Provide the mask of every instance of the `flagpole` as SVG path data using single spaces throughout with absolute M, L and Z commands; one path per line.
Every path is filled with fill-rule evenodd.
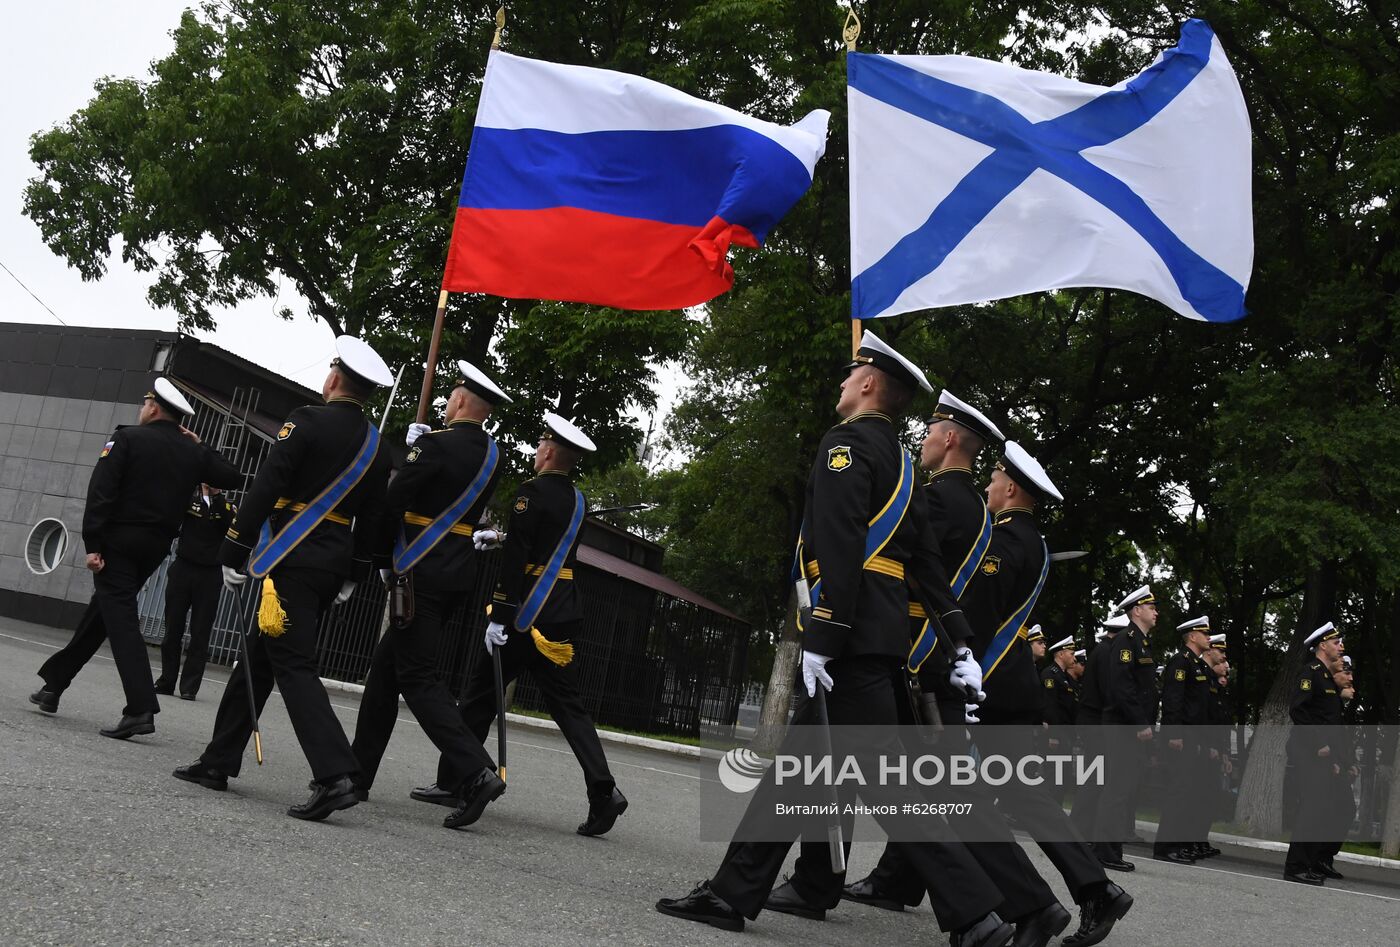
M 450 292 L 444 289 L 440 291 L 430 342 L 425 371 L 416 418 L 417 422 L 422 423 L 426 421 L 432 398 L 432 390 L 439 354 L 443 324 Z M 506 18 L 504 7 L 500 6 L 495 15 L 495 30 L 490 49 L 495 50 L 501 47 L 502 32 L 505 26 Z
M 854 52 L 861 29 L 861 22 L 852 5 L 848 10 L 848 14 L 842 29 L 842 35 L 848 53 Z M 854 317 L 851 321 L 851 349 L 853 358 L 858 354 L 862 332 L 862 320 Z

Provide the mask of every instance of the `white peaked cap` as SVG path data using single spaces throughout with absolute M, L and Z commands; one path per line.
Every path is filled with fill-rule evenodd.
M 1074 657 L 1078 660 L 1083 660 L 1087 655 L 1087 651 L 1084 649 L 1079 649 L 1074 652 Z
M 911 385 L 919 387 L 932 394 L 933 389 L 923 371 L 902 355 L 867 329 L 863 333 L 855 360 L 849 365 L 871 364 Z
M 1150 586 L 1144 585 L 1127 596 L 1118 603 L 1115 607 L 1115 611 L 1122 612 L 1126 612 L 1129 608 L 1139 604 L 1156 601 L 1152 595 Z
M 1203 631 L 1209 631 L 1209 619 L 1205 615 L 1182 623 L 1177 626 L 1177 631 L 1184 632 L 1198 628 Z
M 557 440 L 569 446 L 584 452 L 592 452 L 596 450 L 596 444 L 572 422 L 552 412 L 546 412 L 544 418 L 546 426 L 552 439 Z
M 1063 496 L 1051 480 L 1041 464 L 1016 442 L 1008 440 L 1004 445 L 1001 466 L 1016 483 L 1041 499 L 1063 500 Z
M 465 360 L 458 360 L 456 363 L 465 387 L 477 394 L 492 404 L 510 403 L 514 400 L 488 377 L 471 363 Z
M 1209 642 L 1212 647 L 1218 647 L 1221 649 L 1225 648 L 1227 635 L 1224 633 L 1219 633 L 1210 636 Z
M 1305 641 L 1305 645 L 1315 645 L 1322 640 L 1335 637 L 1341 637 L 1340 633 L 1335 628 L 1333 622 L 1328 622 L 1311 633 Z
M 194 415 L 194 409 L 181 391 L 167 378 L 162 376 L 155 379 L 151 396 L 159 403 L 176 413 L 182 415 Z
M 963 401 L 944 388 L 940 395 L 936 412 L 931 420 L 949 420 L 968 428 L 979 436 L 1000 442 L 1005 442 L 1005 435 L 982 412 Z
M 1049 652 L 1053 653 L 1058 650 L 1065 648 L 1072 648 L 1075 642 L 1073 636 L 1069 636 L 1055 643 L 1049 647 Z
M 353 374 L 373 384 L 383 387 L 390 387 L 394 381 L 393 375 L 386 363 L 366 342 L 354 336 L 343 335 L 336 338 L 335 344 L 337 355 L 341 366 Z
M 1128 627 L 1131 621 L 1126 614 L 1118 614 L 1104 620 L 1102 624 L 1104 628 L 1118 630 Z

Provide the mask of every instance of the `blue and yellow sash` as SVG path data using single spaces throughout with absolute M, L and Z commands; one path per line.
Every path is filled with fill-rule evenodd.
M 990 677 L 1001 661 L 1011 649 L 1032 612 L 1045 583 L 1049 570 L 1050 559 L 1048 548 L 1042 538 L 1043 563 L 1040 575 L 1034 588 L 1027 600 L 1000 626 L 982 659 L 984 681 Z
M 573 513 L 567 527 L 528 595 L 516 613 L 515 628 L 528 629 L 533 626 L 560 575 L 571 548 L 578 535 L 584 516 L 585 501 L 581 492 L 574 488 L 575 502 Z
M 435 518 L 420 531 L 411 543 L 407 543 L 404 531 L 400 529 L 393 551 L 393 571 L 401 575 L 407 573 L 443 539 L 449 534 L 457 523 L 468 511 L 484 491 L 496 468 L 498 460 L 498 449 L 495 441 L 488 436 L 486 456 L 480 469 L 465 491 Z
M 984 501 L 983 506 L 984 515 L 982 526 L 977 538 L 957 572 L 949 582 L 955 599 L 960 599 L 972 577 L 980 565 L 990 545 L 993 528 L 993 521 Z M 907 664 L 908 670 L 916 672 L 932 653 L 937 641 L 936 635 L 931 633 L 929 621 L 926 616 L 911 648 Z
M 262 579 L 324 520 L 331 516 L 333 510 L 355 487 L 370 467 L 376 455 L 380 437 L 378 430 L 367 422 L 365 439 L 351 463 L 313 500 L 307 503 L 273 537 L 268 521 L 263 523 L 257 545 L 252 554 L 248 570 L 253 577 Z
M 908 511 L 912 497 L 915 476 L 912 457 L 902 450 L 900 475 L 894 490 L 882 509 L 869 521 L 865 547 L 864 569 L 892 575 L 898 570 L 902 579 L 902 564 L 879 555 L 891 540 Z M 797 542 L 793 572 L 793 582 L 804 576 L 811 579 L 810 598 L 813 606 L 819 601 L 821 580 L 816 563 L 806 564 L 803 557 L 806 524 L 804 520 Z M 803 628 L 799 609 L 798 628 Z

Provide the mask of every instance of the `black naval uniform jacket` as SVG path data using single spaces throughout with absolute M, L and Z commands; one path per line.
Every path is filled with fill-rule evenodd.
M 982 667 L 986 697 L 979 714 L 984 722 L 1040 723 L 1042 689 L 1033 656 L 1019 630 L 995 669 L 987 652 L 998 629 L 1028 600 L 1039 580 L 1045 560 L 1046 548 L 1031 510 L 1019 506 L 995 513 L 992 541 L 980 568 L 960 600 L 975 635 L 972 651 Z
M 1211 723 L 1210 708 L 1211 673 L 1203 658 L 1186 649 L 1170 657 L 1164 671 L 1161 692 L 1161 714 L 1162 736 L 1167 739 L 1185 739 L 1194 745 L 1213 745 L 1209 733 L 1201 728 Z
M 222 564 L 244 572 L 250 554 L 257 545 L 261 524 L 269 521 L 274 535 L 295 513 L 294 506 L 312 501 L 349 466 L 364 442 L 367 422 L 361 403 L 338 397 L 325 405 L 300 407 L 287 418 L 248 491 L 221 550 Z M 365 474 L 328 516 L 280 562 L 279 568 L 317 569 L 362 582 L 369 574 L 374 545 L 380 534 L 379 518 L 390 462 L 382 443 Z
M 1209 703 L 1208 716 L 1211 726 L 1211 740 L 1209 745 L 1218 749 L 1224 757 L 1228 755 L 1233 724 L 1233 711 L 1227 685 L 1219 684 L 1218 679 L 1212 671 L 1209 683 Z
M 387 569 L 391 564 L 394 544 L 401 531 L 409 544 L 425 527 L 462 495 L 480 472 L 490 440 L 478 420 L 457 419 L 444 429 L 421 434 L 409 451 L 405 463 L 390 482 L 385 496 L 378 564 Z M 412 570 L 418 589 L 463 592 L 471 587 L 475 551 L 471 534 L 493 494 L 505 464 L 499 455 L 497 466 L 480 495 L 455 525 Z
M 802 564 L 810 584 L 819 575 L 822 584 L 803 632 L 803 649 L 832 658 L 859 654 L 882 655 L 907 659 L 910 646 L 908 575 L 917 581 L 955 641 L 971 637 L 962 612 L 952 597 L 937 542 L 930 527 L 925 492 L 915 487 L 906 515 L 869 569 L 865 567 L 865 546 L 870 523 L 892 497 L 901 474 L 902 450 L 891 418 L 874 411 L 853 415 L 829 430 L 822 440 L 807 483 L 804 512 L 805 533 Z
M 548 470 L 521 485 L 513 502 L 504 542 L 500 575 L 492 599 L 491 621 L 513 629 L 518 609 L 528 596 L 566 531 L 575 507 L 575 488 L 570 477 L 564 472 Z M 553 625 L 579 620 L 582 616 L 579 598 L 573 578 L 581 529 L 569 549 L 560 575 L 535 620 L 535 626 Z
M 221 545 L 228 528 L 236 516 L 237 507 L 228 501 L 224 494 L 210 495 L 206 503 L 201 491 L 197 491 L 186 510 L 181 524 L 178 544 L 176 550 L 177 558 L 193 565 L 209 568 L 218 565 Z
M 1130 624 L 1110 640 L 1106 639 L 1095 652 L 1109 648 L 1097 663 L 1091 662 L 1105 678 L 1098 683 L 1103 701 L 1101 722 L 1107 724 L 1132 725 L 1140 729 L 1151 727 L 1155 721 L 1156 687 L 1151 655 L 1146 651 L 1144 635 L 1135 625 Z M 1089 672 L 1086 668 L 1086 692 Z
M 1288 747 L 1290 755 L 1305 761 L 1316 757 L 1316 752 L 1324 746 L 1331 746 L 1330 762 L 1339 763 L 1345 768 L 1350 761 L 1342 761 L 1338 746 L 1330 744 L 1340 732 L 1339 726 L 1344 722 L 1344 705 L 1333 677 L 1322 662 L 1313 657 L 1308 660 L 1298 677 L 1290 703 L 1290 718 L 1294 725 L 1290 733 Z
M 82 528 L 87 553 L 103 553 L 115 538 L 120 546 L 123 537 L 167 546 L 179 531 L 188 496 L 201 482 L 222 488 L 236 487 L 240 482 L 239 472 L 211 449 L 186 437 L 174 421 L 156 420 L 146 424 L 118 427 L 103 449 L 91 476 Z
M 935 471 L 921 491 L 926 501 L 930 529 L 939 550 L 942 567 L 950 583 L 970 554 L 980 535 L 986 510 L 984 501 L 976 489 L 970 469 L 949 467 Z M 936 693 L 941 701 L 962 702 L 963 694 L 953 688 L 949 678 L 950 662 L 940 647 L 936 648 L 920 669 L 920 680 L 925 692 Z M 917 636 L 923 625 L 923 608 L 911 599 L 911 635 Z
M 1110 704 L 1110 685 L 1113 679 L 1114 669 L 1111 665 L 1119 660 L 1118 635 L 1114 634 L 1106 637 L 1088 651 L 1085 668 L 1079 686 L 1079 701 L 1076 711 L 1076 723 L 1091 725 L 1103 724 L 1105 711 Z
M 1044 722 L 1052 727 L 1065 727 L 1074 723 L 1076 708 L 1076 692 L 1074 684 L 1065 670 L 1052 660 L 1040 673 L 1042 692 L 1042 713 Z

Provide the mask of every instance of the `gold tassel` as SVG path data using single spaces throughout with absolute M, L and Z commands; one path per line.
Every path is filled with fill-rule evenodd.
M 269 575 L 263 580 L 258 618 L 258 625 L 261 632 L 271 637 L 277 637 L 284 634 L 287 615 L 276 592 L 272 579 Z
M 566 666 L 571 662 L 574 656 L 574 649 L 572 645 L 566 642 L 554 642 L 546 639 L 538 629 L 532 626 L 530 630 L 531 636 L 538 651 L 551 662 L 561 667 Z

